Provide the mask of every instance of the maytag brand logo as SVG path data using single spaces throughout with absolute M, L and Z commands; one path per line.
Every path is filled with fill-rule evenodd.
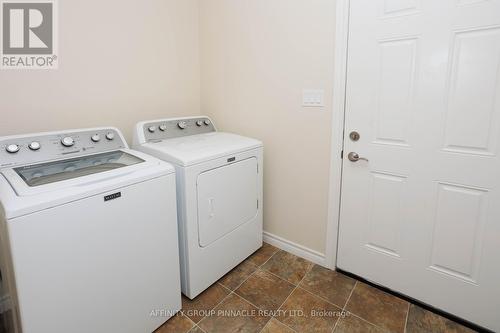
M 2 31 L 1 35 L 2 39 L 1 62 L 0 67 L 3 69 L 56 69 L 58 65 L 57 31 L 57 15 L 56 0 L 34 0 L 30 1 L 8 0 L 0 0 L 1 7 Z
M 105 202 L 108 201 L 120 198 L 121 196 L 121 192 L 117 192 L 109 195 L 104 196 L 104 200 Z

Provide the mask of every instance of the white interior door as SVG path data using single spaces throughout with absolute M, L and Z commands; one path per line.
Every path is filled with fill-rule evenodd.
M 351 0 L 349 36 L 344 160 L 338 267 L 437 307 L 487 328 L 500 331 L 500 187 L 500 0 Z M 348 155 L 352 151 L 369 160 L 350 161 Z M 351 131 L 358 131 L 361 137 L 356 141 L 348 137 Z

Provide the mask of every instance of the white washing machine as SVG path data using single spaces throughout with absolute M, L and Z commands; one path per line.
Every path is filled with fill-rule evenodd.
M 190 298 L 195 297 L 255 251 L 262 246 L 262 172 L 263 144 L 257 140 L 229 133 L 217 132 L 210 119 L 206 117 L 182 118 L 147 121 L 137 124 L 134 134 L 134 149 L 140 150 L 173 164 L 176 168 L 181 265 L 181 283 L 183 293 Z
M 181 307 L 174 167 L 169 164 L 142 153 L 129 150 L 120 132 L 112 127 L 5 137 L 0 138 L 0 224 L 2 289 L 8 292 L 2 299 L 10 298 L 15 321 L 13 332 L 34 333 L 67 333 L 152 332 Z

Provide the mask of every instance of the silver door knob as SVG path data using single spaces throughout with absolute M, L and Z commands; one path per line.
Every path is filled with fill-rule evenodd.
M 360 160 L 363 160 L 368 162 L 368 159 L 359 156 L 358 153 L 354 152 L 350 152 L 348 155 L 348 159 L 352 162 L 356 162 Z

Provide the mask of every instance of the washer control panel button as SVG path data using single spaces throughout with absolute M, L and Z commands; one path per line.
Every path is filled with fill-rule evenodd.
M 115 134 L 112 132 L 108 132 L 106 135 L 106 139 L 110 141 L 114 139 L 115 138 Z
M 96 142 L 98 142 L 102 139 L 101 138 L 99 134 L 94 134 L 94 136 L 93 134 L 91 138 L 92 142 L 98 143 Z
M 74 144 L 75 143 L 73 138 L 71 137 L 65 137 L 61 140 L 61 144 L 66 147 L 72 147 Z
M 41 146 L 40 142 L 36 141 L 32 141 L 34 142 L 31 142 L 28 146 L 30 150 L 35 151 L 39 150 L 41 147 Z
M 13 153 L 17 153 L 20 149 L 19 145 L 15 144 L 10 144 L 5 148 L 7 152 L 13 154 Z

